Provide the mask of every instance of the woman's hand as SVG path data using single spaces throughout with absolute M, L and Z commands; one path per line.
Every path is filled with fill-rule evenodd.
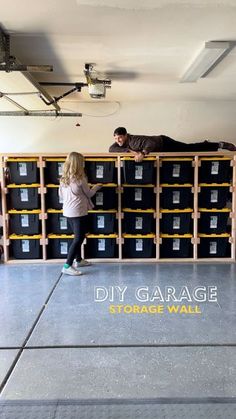
M 103 184 L 101 183 L 99 183 L 95 185 L 92 187 L 92 190 L 96 190 L 97 191 L 102 188 Z

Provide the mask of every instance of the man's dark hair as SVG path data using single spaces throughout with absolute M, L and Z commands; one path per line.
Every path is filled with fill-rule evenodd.
M 114 130 L 114 135 L 113 133 L 114 137 L 116 135 L 126 135 L 127 133 L 126 128 L 123 127 L 119 127 Z

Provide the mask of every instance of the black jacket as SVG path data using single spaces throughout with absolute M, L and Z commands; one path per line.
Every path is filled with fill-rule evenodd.
M 150 152 L 160 152 L 162 151 L 163 143 L 164 136 L 162 135 L 157 136 L 135 135 L 128 134 L 126 143 L 122 146 L 119 146 L 116 142 L 111 145 L 109 149 L 109 152 L 120 152 L 125 153 L 123 152 L 135 151 L 137 152 L 144 151 L 146 155 Z

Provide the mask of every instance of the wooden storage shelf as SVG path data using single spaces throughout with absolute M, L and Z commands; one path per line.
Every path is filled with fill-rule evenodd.
M 127 263 L 148 263 L 152 262 L 165 263 L 186 263 L 190 262 L 199 263 L 206 263 L 235 262 L 236 252 L 236 153 L 208 152 L 189 153 L 152 153 L 148 156 L 153 158 L 154 169 L 156 177 L 156 182 L 152 182 L 149 186 L 144 184 L 130 184 L 126 186 L 123 181 L 124 157 L 130 157 L 130 153 L 84 153 L 85 158 L 104 159 L 115 158 L 115 166 L 117 182 L 111 187 L 115 189 L 117 196 L 116 229 L 118 252 L 118 257 L 110 258 L 92 258 L 89 260 L 99 263 L 104 262 L 108 263 L 112 262 Z M 64 263 L 62 258 L 52 259 L 47 257 L 48 240 L 47 223 L 48 214 L 46 204 L 47 184 L 45 179 L 47 159 L 57 159 L 60 161 L 66 157 L 67 153 L 33 153 L 19 154 L 9 153 L 7 154 L 0 154 L 0 173 L 2 201 L 4 261 L 8 263 Z M 232 180 L 229 191 L 231 193 L 232 201 L 229 216 L 231 223 L 229 242 L 230 256 L 222 257 L 213 257 L 203 258 L 198 256 L 199 237 L 198 232 L 198 227 L 200 215 L 198 201 L 200 189 L 199 172 L 201 169 L 201 158 L 209 158 L 209 161 L 224 157 L 230 159 L 230 164 L 232 172 Z M 9 190 L 5 176 L 6 170 L 8 167 L 8 158 L 35 159 L 39 176 L 39 205 L 40 213 L 39 217 L 40 229 L 39 233 L 41 237 L 40 242 L 41 255 L 40 259 L 12 259 L 9 255 L 9 248 L 11 245 L 11 240 L 9 237 L 9 221 L 11 214 L 8 214 Z M 178 160 L 187 157 L 192 158 L 193 184 L 191 188 L 193 201 L 192 208 L 192 213 L 191 248 L 193 252 L 192 256 L 188 258 L 172 257 L 160 257 L 161 237 L 160 222 L 162 214 L 160 213 L 161 207 L 160 197 L 163 192 L 164 186 L 160 186 L 160 174 L 163 166 L 162 159 Z M 154 196 L 155 204 L 155 211 L 153 219 L 153 232 L 155 235 L 154 242 L 156 257 L 144 257 L 124 258 L 122 253 L 124 242 L 122 227 L 124 220 L 124 211 L 123 200 L 125 188 L 146 188 L 151 188 Z M 84 256 L 84 244 L 82 247 L 82 256 Z M 141 212 L 146 210 L 139 209 Z

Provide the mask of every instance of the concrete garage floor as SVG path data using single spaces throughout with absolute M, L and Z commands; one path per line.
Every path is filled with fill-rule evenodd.
M 83 269 L 84 277 L 69 277 L 60 275 L 61 265 L 0 265 L 0 377 L 1 385 L 0 408 L 0 419 L 27 418 L 31 419 L 94 418 L 193 418 L 236 418 L 236 264 L 156 264 L 97 264 Z M 148 288 L 150 298 L 156 285 L 163 294 L 166 287 L 174 287 L 178 298 L 182 288 L 186 286 L 191 294 L 195 286 L 217 287 L 217 302 L 176 301 L 174 305 L 191 307 L 192 313 L 169 313 L 168 308 L 174 302 L 138 301 L 135 294 L 139 286 Z M 129 309 L 135 305 L 141 307 L 164 305 L 163 313 L 123 313 L 125 305 Z M 112 301 L 95 302 L 95 287 L 103 287 L 99 295 L 107 290 Z M 127 287 L 124 293 L 124 301 L 119 301 L 116 287 Z M 119 304 L 121 313 L 109 311 L 118 309 Z

